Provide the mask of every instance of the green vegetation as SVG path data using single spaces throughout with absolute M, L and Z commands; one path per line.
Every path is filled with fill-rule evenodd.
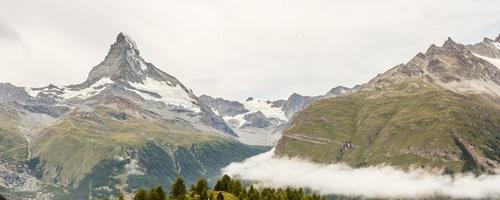
M 286 131 L 283 138 L 277 146 L 276 151 L 279 155 L 296 156 L 312 159 L 312 161 L 326 163 L 344 162 L 356 167 L 360 166 L 382 164 L 388 164 L 405 168 L 413 167 L 435 169 L 442 169 L 447 168 L 447 173 L 466 171 L 483 172 L 488 171 L 488 160 L 500 162 L 500 155 L 498 144 L 500 137 L 500 105 L 482 96 L 458 94 L 419 79 L 415 79 L 398 84 L 388 86 L 382 90 L 364 90 L 348 96 L 331 98 L 316 102 L 297 116 Z
M 0 158 L 10 160 L 19 160 L 26 159 L 28 155 L 26 147 L 27 147 L 27 142 L 25 138 L 21 135 L 18 124 L 20 119 L 16 110 L 7 105 L 0 103 Z
M 203 179 L 199 179 L 190 192 L 187 192 L 182 178 L 178 177 L 171 188 L 170 194 L 167 198 L 161 186 L 155 187 L 148 191 L 140 188 L 133 196 L 133 200 L 211 200 L 325 200 L 326 198 L 315 193 L 305 192 L 302 188 L 296 189 L 288 188 L 284 189 L 264 188 L 256 189 L 252 184 L 246 187 L 237 179 L 232 179 L 225 174 L 222 179 L 218 180 L 217 182 L 221 188 L 210 190 L 206 184 L 208 182 Z
M 197 131 L 187 122 L 179 121 L 174 123 L 163 121 L 166 119 L 145 119 L 143 115 L 127 114 L 127 120 L 117 120 L 110 113 L 124 112 L 111 107 L 103 106 L 98 106 L 94 108 L 77 109 L 43 130 L 32 144 L 32 159 L 24 162 L 34 176 L 46 183 L 60 183 L 68 186 L 55 189 L 49 184 L 45 186 L 47 191 L 54 194 L 54 200 L 79 199 L 86 199 L 90 196 L 94 198 L 112 196 L 118 197 L 120 193 L 133 191 L 137 187 L 151 187 L 160 185 L 164 188 L 169 188 L 178 176 L 184 177 L 186 184 L 194 184 L 198 177 L 207 177 L 210 181 L 214 177 L 220 176 L 220 169 L 232 162 L 239 161 L 268 150 L 268 148 L 258 147 L 245 145 L 234 139 L 217 134 Z M 25 139 L 18 135 L 15 123 L 1 123 L 8 120 L 0 120 L 0 148 L 24 143 Z M 14 112 L 0 112 L 0 119 L 5 118 L 15 122 L 16 117 Z M 22 157 L 25 160 L 27 154 L 26 147 L 24 145 L 17 154 L 8 154 Z M 8 139 L 12 134 L 19 142 Z M 3 130 L 13 130 L 5 133 Z

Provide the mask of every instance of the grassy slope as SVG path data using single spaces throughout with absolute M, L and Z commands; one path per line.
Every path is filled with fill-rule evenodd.
M 17 111 L 7 105 L 5 105 L 0 103 L 0 155 L 1 159 L 14 160 L 21 160 L 27 158 L 26 141 L 19 133 L 20 132 L 18 126 L 17 126 L 19 118 Z
M 227 137 L 209 133 L 203 133 L 193 129 L 181 122 L 177 124 L 161 121 L 145 120 L 139 115 L 129 114 L 127 120 L 115 120 L 110 113 L 120 113 L 116 110 L 108 107 L 98 107 L 92 112 L 74 112 L 63 118 L 59 123 L 48 128 L 42 133 L 43 136 L 36 141 L 33 150 L 37 165 L 34 170 L 44 171 L 44 180 L 49 181 L 56 180 L 60 182 L 69 184 L 76 183 L 76 187 L 67 194 L 58 193 L 56 198 L 63 199 L 70 197 L 74 199 L 84 199 L 89 196 L 103 196 L 133 190 L 138 187 L 162 185 L 168 188 L 171 182 L 178 176 L 184 177 L 189 184 L 200 177 L 212 178 L 220 175 L 219 170 L 231 162 L 238 161 L 267 150 L 264 148 L 247 146 Z M 127 173 L 127 165 L 133 161 L 129 158 L 136 160 L 139 168 L 144 174 L 123 176 Z M 111 191 L 102 192 L 96 188 L 111 186 Z M 117 156 L 130 157 L 124 160 L 118 160 Z
M 396 85 L 379 96 L 379 91 L 363 91 L 350 96 L 331 98 L 315 103 L 297 116 L 284 135 L 290 136 L 298 135 L 316 139 L 322 138 L 324 142 L 318 141 L 309 142 L 299 138 L 285 137 L 279 143 L 277 149 L 278 154 L 284 155 L 305 157 L 318 162 L 345 162 L 355 166 L 360 166 L 385 163 L 405 167 L 410 166 L 441 167 L 446 166 L 454 171 L 461 171 L 476 164 L 464 162 L 464 153 L 457 143 L 455 135 L 472 145 L 482 155 L 486 155 L 493 160 L 500 161 L 497 144 L 500 138 L 500 106 L 486 99 L 475 96 L 463 96 L 436 86 L 423 84 L 418 80 L 413 80 L 408 82 Z M 346 141 L 351 141 L 355 147 L 342 151 L 341 144 Z
M 85 113 L 71 113 L 59 123 L 46 129 L 34 147 L 34 157 L 38 157 L 42 160 L 47 162 L 46 165 L 49 169 L 60 169 L 61 178 L 66 179 L 76 178 L 77 180 L 81 178 L 83 174 L 87 173 L 100 161 L 106 159 L 111 159 L 120 153 L 123 148 L 138 148 L 145 145 L 146 141 L 153 140 L 163 143 L 170 144 L 183 145 L 206 142 L 208 142 L 217 138 L 208 134 L 194 133 L 181 130 L 173 130 L 169 127 L 160 123 L 150 122 L 130 115 L 127 120 L 122 121 L 112 118 L 109 113 L 117 111 L 104 107 L 99 107 L 96 111 L 89 114 Z

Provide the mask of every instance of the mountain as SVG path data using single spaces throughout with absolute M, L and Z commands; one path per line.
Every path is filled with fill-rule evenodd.
M 189 184 L 200 177 L 205 177 L 210 180 L 219 175 L 221 168 L 232 162 L 241 160 L 266 150 L 266 148 L 249 146 L 238 142 L 234 131 L 226 124 L 224 120 L 203 103 L 176 78 L 162 71 L 142 58 L 135 42 L 126 33 L 120 33 L 103 61 L 93 68 L 84 82 L 75 85 L 61 86 L 50 85 L 42 88 L 25 88 L 6 83 L 0 85 L 0 193 L 10 199 L 87 199 L 133 192 L 139 187 L 162 185 L 166 187 L 178 176 L 184 177 Z
M 500 88 L 500 36 L 495 40 L 485 39 L 481 42 L 470 45 L 459 44 L 448 38 L 441 47 L 432 44 L 425 53 L 419 53 L 407 63 L 398 65 L 384 73 L 378 75 L 360 88 L 359 91 L 343 96 L 319 100 L 298 114 L 290 123 L 276 147 L 277 156 L 303 157 L 319 163 L 334 163 L 343 162 L 355 167 L 386 164 L 406 169 L 411 168 L 424 168 L 437 172 L 456 172 L 471 171 L 477 173 L 500 173 Z
M 227 100 L 220 98 L 214 98 L 207 95 L 203 95 L 199 97 L 202 103 L 206 105 L 215 113 L 224 119 L 224 120 L 237 135 L 240 142 L 251 145 L 274 146 L 281 137 L 282 132 L 290 120 L 298 113 L 316 101 L 320 99 L 346 95 L 358 90 L 360 86 L 356 86 L 352 88 L 339 86 L 332 89 L 324 95 L 312 96 L 305 96 L 295 93 L 291 95 L 285 100 L 279 100 L 273 101 L 249 97 L 246 101 L 242 102 Z

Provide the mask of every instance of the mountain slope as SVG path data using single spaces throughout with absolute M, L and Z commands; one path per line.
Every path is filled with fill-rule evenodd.
M 346 96 L 325 99 L 315 103 L 303 111 L 293 120 L 276 147 L 277 154 L 281 156 L 297 156 L 325 163 L 345 162 L 353 166 L 388 164 L 405 168 L 423 167 L 432 170 L 442 171 L 446 168 L 454 172 L 467 171 L 499 173 L 500 154 L 498 143 L 500 139 L 500 107 L 499 103 L 500 85 L 500 70 L 494 61 L 498 59 L 499 43 L 489 39 L 474 45 L 465 46 L 448 39 L 441 48 L 433 45 L 424 53 L 420 53 L 407 63 L 399 65 L 374 78 L 357 92 Z M 495 52 L 488 55 L 483 52 Z
M 307 107 L 315 101 L 324 98 L 347 95 L 359 89 L 359 85 L 353 88 L 339 86 L 332 89 L 324 95 L 312 96 L 304 96 L 295 93 L 291 95 L 285 100 L 280 100 L 272 101 L 250 97 L 246 101 L 242 102 L 226 100 L 222 98 L 216 98 L 206 95 L 200 96 L 201 103 L 206 105 L 218 115 L 221 116 L 234 132 L 238 135 L 238 139 L 245 144 L 269 146 L 274 146 L 281 137 L 283 129 L 287 126 L 288 122 L 299 112 Z
M 237 141 L 234 133 L 224 121 L 205 105 L 188 89 L 174 77 L 160 70 L 140 56 L 135 42 L 124 33 L 120 33 L 103 61 L 92 69 L 86 81 L 79 84 L 67 86 L 57 86 L 51 85 L 41 88 L 22 88 L 7 84 L 0 84 L 0 150 L 3 150 L 0 165 L 1 181 L 0 192 L 11 199 L 87 199 L 132 192 L 139 187 L 147 187 L 161 184 L 166 187 L 178 176 L 183 176 L 189 184 L 203 176 L 209 179 L 218 175 L 220 168 L 232 162 L 241 160 L 266 150 L 266 148 L 248 146 Z

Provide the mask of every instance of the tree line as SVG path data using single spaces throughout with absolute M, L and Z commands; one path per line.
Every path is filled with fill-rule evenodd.
M 210 188 L 208 182 L 204 179 L 200 179 L 187 190 L 183 179 L 179 177 L 173 183 L 168 194 L 165 192 L 161 186 L 152 188 L 148 191 L 143 189 L 138 190 L 133 197 L 133 200 L 239 200 L 318 200 L 326 200 L 326 197 L 315 194 L 317 193 L 306 192 L 301 188 L 296 189 L 292 188 L 281 189 L 269 188 L 266 187 L 257 189 L 251 184 L 246 186 L 239 180 L 225 175 L 217 181 L 213 189 Z M 119 197 L 118 200 L 123 200 L 123 197 Z

